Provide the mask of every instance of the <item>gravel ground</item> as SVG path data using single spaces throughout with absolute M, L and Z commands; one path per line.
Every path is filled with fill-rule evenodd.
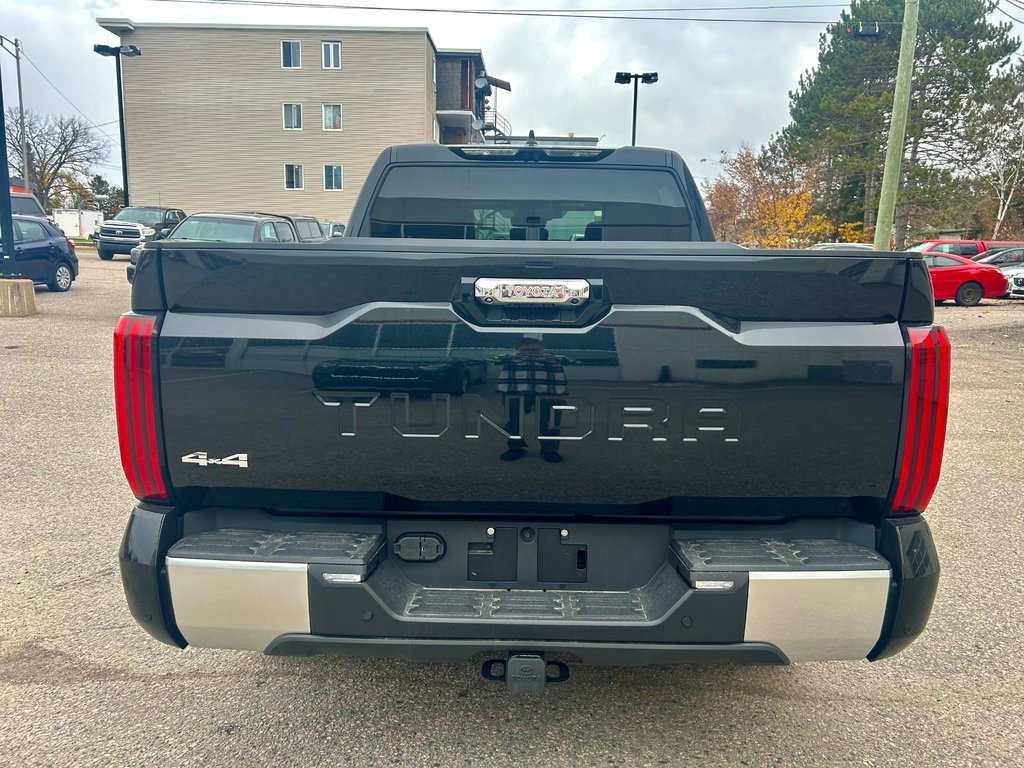
M 906 652 L 886 662 L 809 664 L 788 668 L 683 668 L 607 669 L 577 666 L 570 684 L 551 687 L 542 697 L 516 697 L 480 680 L 477 668 L 324 658 L 282 659 L 252 653 L 176 650 L 151 641 L 132 621 L 122 597 L 115 557 L 123 525 L 133 500 L 119 468 L 112 405 L 110 338 L 115 319 L 129 304 L 124 261 L 102 262 L 83 250 L 81 277 L 68 295 L 37 291 L 38 316 L 0 322 L 0 587 L 0 764 L 20 766 L 204 765 L 619 766 L 991 766 L 1024 764 L 1022 517 L 1022 420 L 1015 408 L 1024 379 L 1024 302 L 987 302 L 976 308 L 940 307 L 936 315 L 950 330 L 954 351 L 952 410 L 943 477 L 929 512 L 944 571 L 929 631 Z

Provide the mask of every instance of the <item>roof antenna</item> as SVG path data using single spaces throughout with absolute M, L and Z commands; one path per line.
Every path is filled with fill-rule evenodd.
M 537 146 L 538 143 L 536 139 L 535 133 L 532 128 L 529 132 L 528 137 L 526 141 L 526 146 Z

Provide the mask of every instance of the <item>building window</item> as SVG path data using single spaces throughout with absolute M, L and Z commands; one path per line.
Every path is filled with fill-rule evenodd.
M 284 164 L 285 189 L 303 190 L 303 166 L 300 164 Z
M 341 69 L 341 41 L 322 41 L 322 65 L 323 69 Z
M 440 126 L 438 121 L 434 118 L 433 125 L 433 139 L 435 143 L 440 143 Z
M 283 128 L 286 130 L 302 130 L 302 104 L 291 104 L 285 103 L 283 106 Z
M 432 81 L 434 85 L 436 85 L 437 79 L 437 63 L 436 58 L 432 60 Z
M 324 191 L 339 191 L 343 190 L 343 167 L 340 165 L 324 165 Z
M 342 104 L 323 104 L 323 130 L 328 131 L 342 131 Z
M 301 68 L 301 43 L 298 41 L 281 41 L 281 52 L 282 68 Z

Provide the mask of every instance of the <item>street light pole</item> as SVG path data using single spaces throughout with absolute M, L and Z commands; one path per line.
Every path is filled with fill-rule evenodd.
M 21 170 L 26 192 L 30 192 L 31 188 L 29 176 L 29 164 L 27 146 L 27 137 L 25 123 L 25 116 L 21 72 L 21 44 L 19 39 L 12 40 L 0 35 L 0 46 L 14 57 L 16 62 L 21 141 Z M 14 44 L 14 53 L 6 48 L 6 44 Z
M 133 45 L 109 46 L 96 44 L 93 51 L 103 56 L 112 56 L 115 60 L 118 104 L 123 190 L 123 203 L 126 208 L 130 204 L 128 178 L 127 158 L 126 135 L 123 98 L 122 69 L 121 61 L 122 55 L 132 57 L 141 55 L 140 49 Z
M 125 207 L 130 206 L 129 195 L 125 125 L 123 101 L 122 72 L 120 51 L 115 57 L 116 81 L 118 105 L 121 157 L 123 184 L 123 203 Z
M 637 107 L 638 95 L 638 86 L 640 82 L 647 84 L 652 84 L 658 82 L 658 73 L 654 72 L 650 73 L 641 73 L 617 72 L 615 76 L 615 84 L 628 84 L 632 81 L 634 88 L 634 92 L 632 116 L 632 133 L 631 146 L 636 146 Z
M 632 129 L 631 146 L 636 146 L 637 107 L 639 78 L 633 75 L 634 96 L 633 100 L 632 121 Z

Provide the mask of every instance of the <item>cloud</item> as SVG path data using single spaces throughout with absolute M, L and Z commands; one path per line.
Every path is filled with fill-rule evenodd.
M 0 0 L 6 35 L 21 37 L 32 60 L 97 125 L 117 118 L 113 63 L 92 53 L 92 44 L 114 40 L 94 23 L 97 16 L 125 16 L 137 21 L 182 21 L 215 23 L 320 24 L 327 26 L 426 26 L 439 47 L 481 48 L 491 74 L 512 82 L 513 93 L 499 92 L 498 108 L 511 122 L 515 131 L 600 136 L 606 146 L 629 143 L 633 88 L 612 83 L 616 70 L 657 71 L 661 80 L 655 85 L 639 86 L 638 143 L 677 149 L 699 174 L 701 158 L 716 158 L 721 150 L 735 150 L 741 143 L 762 144 L 788 120 L 788 91 L 795 87 L 797 75 L 815 61 L 820 26 L 657 22 L 478 16 L 429 13 L 247 8 L 125 0 L 51 0 L 47 4 Z M 40 112 L 75 112 L 31 67 L 23 67 L 27 106 Z M 1 57 L 7 104 L 17 103 L 12 59 Z M 443 0 L 444 7 L 515 7 L 516 3 L 475 0 Z M 830 18 L 840 9 L 779 10 L 790 18 Z M 104 175 L 118 179 L 119 150 L 113 143 Z M 574 3 L 578 7 L 628 7 L 626 0 Z M 413 0 L 376 0 L 374 4 L 411 5 Z M 101 128 L 116 140 L 117 124 Z

